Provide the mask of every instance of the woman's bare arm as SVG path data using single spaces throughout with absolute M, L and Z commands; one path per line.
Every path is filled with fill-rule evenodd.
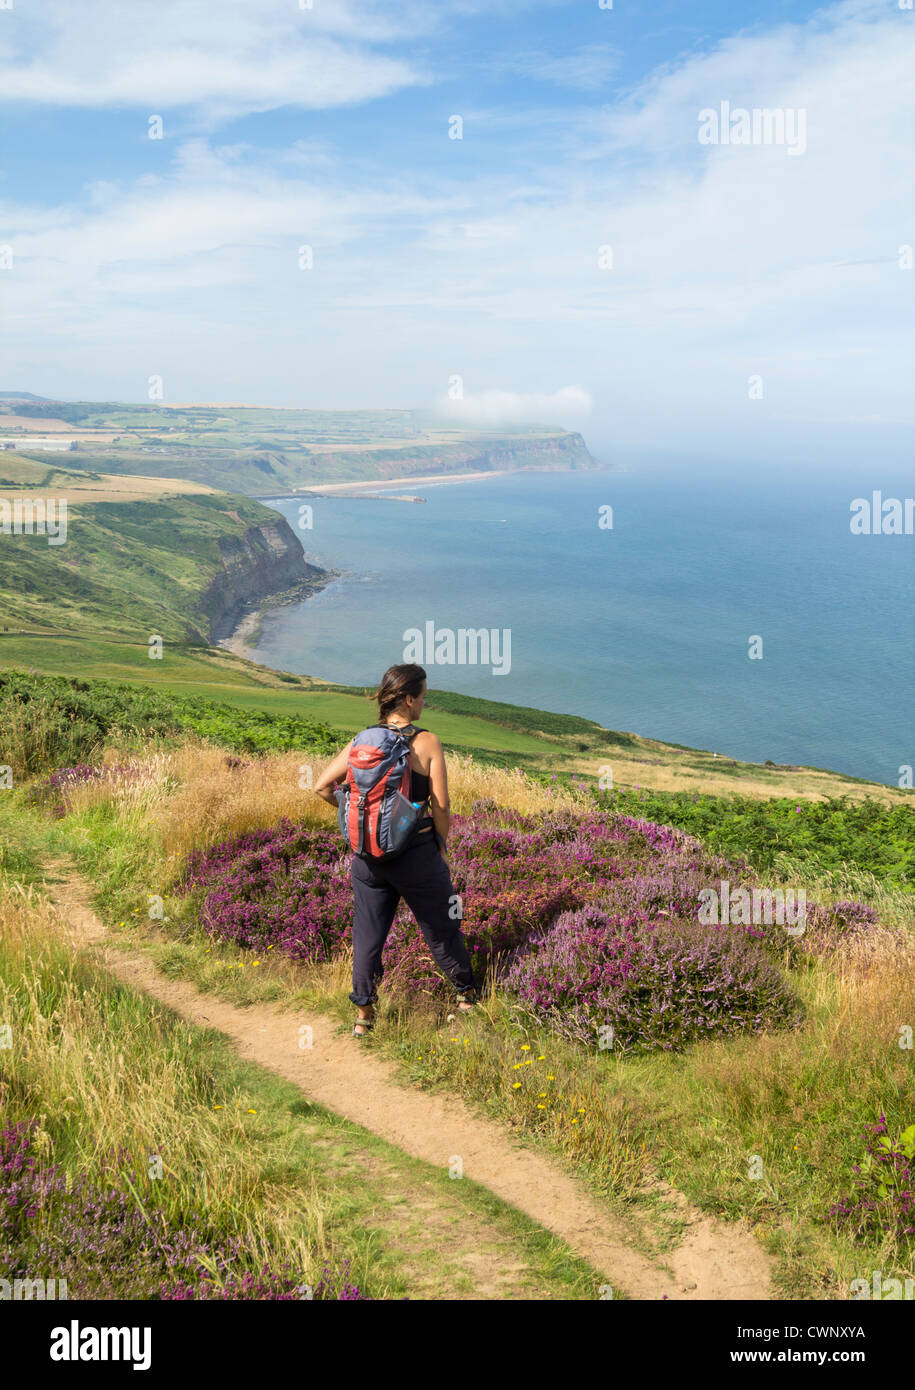
M 450 828 L 451 818 L 446 766 L 444 753 L 440 739 L 429 731 L 425 731 L 424 737 L 430 750 L 429 779 L 431 812 L 436 832 L 446 844 Z
M 347 768 L 348 759 L 352 743 L 352 739 L 341 752 L 337 754 L 320 775 L 313 789 L 316 794 L 330 804 L 336 804 L 333 789 L 334 783 L 344 779 Z

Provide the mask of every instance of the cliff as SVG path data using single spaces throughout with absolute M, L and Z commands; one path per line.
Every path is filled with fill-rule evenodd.
M 147 479 L 140 482 L 135 499 L 122 487 L 120 500 L 99 500 L 116 493 L 118 481 L 55 464 L 53 492 L 68 496 L 68 543 L 58 546 L 39 545 L 31 534 L 9 535 L 0 546 L 0 631 L 107 637 L 146 644 L 155 635 L 167 643 L 205 644 L 234 625 L 251 607 L 311 593 L 332 575 L 306 562 L 298 536 L 283 516 L 239 494 L 174 492 L 174 480 L 164 480 L 161 492 L 152 494 Z M 6 452 L 2 466 L 4 485 L 27 497 L 44 497 L 47 466 Z
M 29 421 L 40 437 L 45 418 L 92 428 L 92 436 L 79 441 L 81 468 L 102 473 L 195 481 L 223 492 L 269 498 L 337 481 L 382 481 L 391 477 L 446 473 L 541 469 L 600 469 L 579 433 L 545 425 L 465 427 L 454 417 L 444 418 L 431 411 L 401 409 L 334 411 L 218 405 L 174 406 L 102 402 L 0 401 L 0 424 L 23 442 L 17 447 L 28 450 Z M 33 449 L 37 462 L 48 462 L 48 455 L 37 447 Z
M 198 601 L 198 609 L 209 620 L 209 639 L 215 642 L 229 635 L 245 615 L 269 601 L 293 601 L 317 590 L 331 578 L 330 573 L 306 561 L 301 545 L 285 518 L 277 517 L 275 521 L 249 526 L 242 536 L 219 536 L 218 543 L 222 569 L 213 578 Z
M 336 448 L 313 450 L 306 464 L 297 464 L 296 488 L 311 486 L 308 473 L 316 483 L 355 480 L 371 481 L 422 475 L 510 470 L 596 470 L 603 467 L 590 453 L 581 434 L 572 432 L 539 435 L 476 435 L 434 443 L 419 441 L 414 445 L 391 447 L 380 446 L 362 447 L 358 451 Z M 288 468 L 289 462 L 285 457 L 282 462 Z

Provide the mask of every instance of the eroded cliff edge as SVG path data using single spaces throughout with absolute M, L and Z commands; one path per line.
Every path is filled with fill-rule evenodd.
M 201 596 L 197 607 L 209 622 L 209 641 L 216 642 L 230 636 L 246 616 L 265 607 L 301 600 L 316 592 L 334 577 L 336 573 L 314 565 L 306 560 L 301 544 L 286 519 L 277 515 L 276 520 L 248 526 L 242 536 L 220 536 L 217 541 L 222 567 Z

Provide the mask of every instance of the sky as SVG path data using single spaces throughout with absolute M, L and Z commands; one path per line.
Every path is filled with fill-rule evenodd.
M 850 0 L 823 7 L 787 0 L 737 5 L 716 0 L 440 0 L 156 0 L 0 0 L 0 387 L 71 399 L 145 401 L 155 376 L 168 402 L 211 401 L 332 409 L 430 408 L 477 426 L 540 422 L 580 430 L 603 462 L 621 464 L 640 451 L 827 468 L 866 456 L 897 463 L 911 456 L 914 366 L 912 323 L 915 161 L 915 16 L 907 0 Z M 733 111 L 772 110 L 786 123 L 741 144 Z

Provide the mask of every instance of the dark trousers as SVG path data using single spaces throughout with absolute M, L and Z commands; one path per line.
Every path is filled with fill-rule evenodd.
M 472 966 L 458 919 L 449 915 L 457 900 L 448 868 L 438 848 L 434 832 L 422 833 L 416 844 L 390 861 L 372 863 L 354 855 L 351 872 L 354 895 L 353 945 L 354 949 L 353 989 L 349 997 L 355 1005 L 366 1006 L 376 1003 L 376 986 L 383 974 L 382 953 L 401 897 L 415 917 L 427 946 L 440 969 L 460 994 L 475 987 Z

